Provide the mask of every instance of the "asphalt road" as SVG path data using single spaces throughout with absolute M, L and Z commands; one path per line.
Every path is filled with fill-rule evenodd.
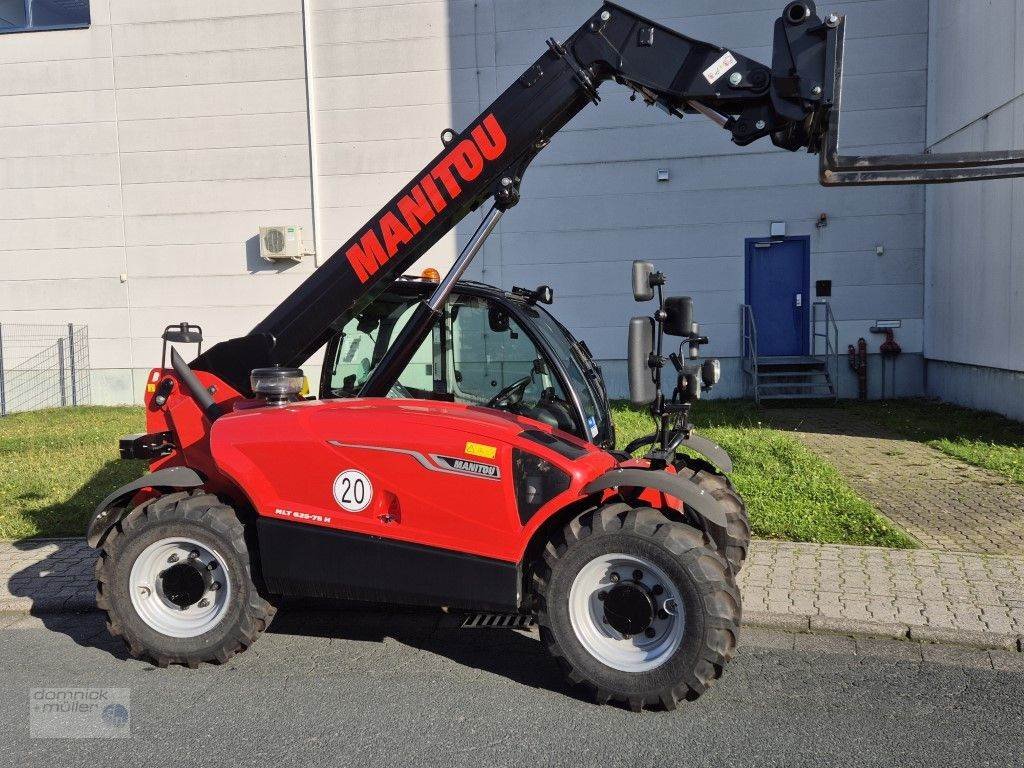
M 452 618 L 433 613 L 307 612 L 284 613 L 252 649 L 224 666 L 160 669 L 125 657 L 120 645 L 107 636 L 98 615 L 21 619 L 0 615 L 0 765 L 220 765 L 443 766 L 483 765 L 646 766 L 893 765 L 1020 766 L 1024 762 L 1024 655 L 907 643 L 747 631 L 741 653 L 712 692 L 674 712 L 634 714 L 612 706 L 599 707 L 576 698 L 533 636 L 509 631 L 457 629 Z M 130 738 L 77 740 L 31 739 L 29 733 L 29 688 L 58 686 L 130 688 Z

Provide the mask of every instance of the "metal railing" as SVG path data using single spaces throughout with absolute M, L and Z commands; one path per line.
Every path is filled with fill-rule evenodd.
M 758 366 L 758 343 L 757 328 L 752 306 L 744 303 L 741 307 L 741 321 L 744 365 L 744 369 L 749 377 L 754 398 L 756 405 L 760 402 L 758 385 L 759 381 Z
M 832 391 L 835 399 L 839 400 L 839 379 L 838 328 L 829 301 L 815 301 L 812 306 L 812 355 L 817 358 L 825 357 L 826 371 L 832 387 Z M 819 352 L 819 338 L 824 341 L 824 352 Z M 824 329 L 818 330 L 822 324 Z
M 89 379 L 88 326 L 64 325 L 33 325 L 0 323 L 0 415 L 43 408 L 87 404 L 90 400 Z

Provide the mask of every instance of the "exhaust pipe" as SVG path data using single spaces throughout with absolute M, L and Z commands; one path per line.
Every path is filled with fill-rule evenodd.
M 171 353 L 171 363 L 173 369 L 181 381 L 188 390 L 202 411 L 212 423 L 223 414 L 223 410 L 220 405 L 215 402 L 211 394 L 202 384 L 198 378 L 176 350 L 172 348 Z

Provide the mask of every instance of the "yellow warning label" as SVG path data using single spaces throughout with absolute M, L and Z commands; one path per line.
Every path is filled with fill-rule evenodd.
M 148 383 L 146 389 L 148 393 L 154 393 L 156 390 L 156 385 L 152 383 Z
M 494 459 L 497 452 L 497 448 L 493 446 L 490 446 L 473 442 L 467 442 L 465 448 L 465 454 L 490 459 Z

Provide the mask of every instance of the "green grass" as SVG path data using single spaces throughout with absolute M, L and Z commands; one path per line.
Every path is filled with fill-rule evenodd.
M 759 537 L 807 542 L 852 544 L 902 548 L 914 548 L 912 540 L 874 511 L 870 504 L 857 495 L 832 465 L 817 456 L 794 438 L 763 425 L 754 405 L 741 401 L 703 401 L 696 406 L 693 419 L 700 433 L 720 444 L 733 458 L 735 467 L 732 480 L 747 502 L 753 531 Z M 623 404 L 616 404 L 613 409 L 620 447 L 653 430 L 653 421 L 649 415 Z
M 18 414 L 0 420 L 0 538 L 19 539 L 41 536 L 81 535 L 93 509 L 107 493 L 141 474 L 146 469 L 142 462 L 121 462 L 116 455 L 119 436 L 144 429 L 142 409 L 93 407 Z M 913 544 L 871 509 L 830 466 L 791 437 L 760 424 L 758 411 L 750 404 L 738 401 L 701 403 L 694 414 L 701 431 L 729 451 L 737 463 L 733 480 L 748 502 L 756 535 L 791 540 L 907 547 Z M 618 404 L 614 412 L 621 446 L 653 428 L 650 416 Z
M 142 408 L 81 407 L 74 409 L 54 409 L 13 415 L 0 419 L 0 538 L 19 539 L 43 536 L 83 535 L 88 518 L 95 507 L 108 493 L 142 474 L 146 466 L 141 462 L 119 461 L 117 441 L 121 435 L 145 430 Z
M 922 442 L 966 463 L 985 468 L 1024 485 L 1024 423 L 1013 421 L 997 414 L 975 411 L 939 402 L 922 400 L 903 400 L 893 403 L 850 403 L 845 406 L 864 418 L 875 422 L 918 442 Z

